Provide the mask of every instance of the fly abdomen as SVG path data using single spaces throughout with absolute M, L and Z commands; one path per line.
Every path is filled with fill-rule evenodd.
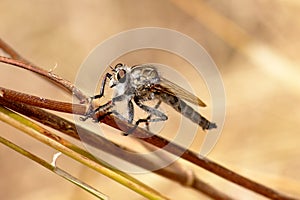
M 169 95 L 169 94 L 164 93 L 159 95 L 160 99 L 167 104 L 171 106 L 177 111 L 183 115 L 188 118 L 192 121 L 200 126 L 203 130 L 207 130 L 215 128 L 217 128 L 216 124 L 209 121 L 204 117 L 197 112 L 191 107 L 179 98 L 173 95 Z

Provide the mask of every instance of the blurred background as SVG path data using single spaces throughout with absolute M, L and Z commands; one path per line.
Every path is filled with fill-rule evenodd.
M 153 26 L 173 29 L 192 37 L 206 49 L 218 67 L 223 79 L 226 96 L 226 119 L 220 139 L 208 157 L 213 160 L 243 175 L 287 194 L 300 197 L 300 133 L 299 135 L 300 109 L 298 103 L 300 99 L 300 86 L 299 75 L 300 25 L 299 18 L 300 2 L 295 0 L 253 0 L 236 1 L 214 0 L 185 1 L 177 0 L 153 0 L 129 1 L 123 0 L 113 1 L 105 0 L 73 1 L 69 0 L 55 1 L 34 0 L 26 1 L 0 0 L 0 7 L 0 37 L 12 46 L 27 59 L 48 70 L 55 68 L 55 73 L 71 81 L 75 80 L 77 71 L 84 60 L 95 46 L 109 37 L 122 31 L 140 27 Z M 0 144 L 0 199 L 27 200 L 46 198 L 50 200 L 61 199 L 96 199 L 89 194 Z M 71 101 L 71 97 L 61 90 L 29 72 L 6 65 L 1 64 L 1 86 L 27 93 L 58 100 Z M 57 162 L 60 166 L 99 189 L 113 199 L 143 199 L 142 197 L 109 179 L 92 171 L 70 159 L 63 157 Z M 173 199 L 210 199 L 199 193 L 169 181 L 154 174 L 143 174 L 134 176 Z M 50 161 L 55 151 L 1 122 L 0 127 L 2 135 L 28 150 L 35 152 Z M 205 181 L 238 199 L 265 199 L 230 183 L 190 164 L 183 163 L 194 169 L 196 174 Z M 168 55 L 148 54 L 144 52 L 139 61 L 138 56 L 132 57 L 131 64 L 160 59 L 168 60 Z M 175 58 L 169 62 L 180 68 Z M 195 143 L 190 149 L 197 150 L 199 144 Z M 118 135 L 120 143 L 128 140 Z M 71 119 L 72 116 L 60 114 Z

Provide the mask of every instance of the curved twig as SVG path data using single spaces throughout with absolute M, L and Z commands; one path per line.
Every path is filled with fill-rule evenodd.
M 29 64 L 31 63 L 24 58 L 10 46 L 6 43 L 0 38 L 0 48 L 7 54 L 12 58 L 16 60 L 23 61 L 25 63 Z
M 55 83 L 77 97 L 80 101 L 82 103 L 84 103 L 86 100 L 87 99 L 85 95 L 74 85 L 70 82 L 55 74 L 50 71 L 49 72 L 41 68 L 26 62 L 21 61 L 11 58 L 0 56 L 0 62 L 6 63 L 11 65 L 23 68 L 31 71 L 35 73 L 45 77 Z

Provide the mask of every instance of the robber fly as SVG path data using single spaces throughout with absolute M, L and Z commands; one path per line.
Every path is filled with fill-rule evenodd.
M 125 135 L 130 133 L 142 122 L 146 123 L 164 121 L 168 119 L 167 115 L 160 111 L 158 108 L 162 102 L 166 103 L 198 125 L 204 130 L 212 129 L 217 127 L 216 124 L 209 121 L 197 112 L 184 101 L 203 107 L 207 106 L 199 98 L 172 82 L 160 76 L 160 75 L 154 64 L 148 64 L 136 65 L 131 67 L 118 63 L 115 67 L 111 67 L 112 74 L 106 73 L 103 79 L 99 94 L 91 97 L 91 100 L 101 98 L 104 94 L 104 90 L 107 78 L 110 80 L 108 85 L 112 88 L 115 88 L 116 92 L 113 98 L 105 104 L 89 111 L 83 119 L 84 120 L 90 117 L 95 113 L 99 111 L 104 111 L 105 115 L 114 114 L 124 119 L 124 117 L 115 110 L 113 108 L 116 102 L 126 102 L 128 109 L 128 123 L 132 123 L 134 118 L 134 111 L 133 100 L 136 105 L 149 114 L 147 118 L 137 120 L 133 130 L 126 133 Z M 145 101 L 150 101 L 153 100 L 158 100 L 157 104 L 153 107 L 144 104 Z M 99 121 L 105 116 L 102 116 L 97 120 Z

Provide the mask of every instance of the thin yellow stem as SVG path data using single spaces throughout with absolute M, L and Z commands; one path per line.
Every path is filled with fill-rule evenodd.
M 100 164 L 68 148 L 62 144 L 61 139 L 54 134 L 40 126 L 25 118 L 19 115 L 0 106 L 0 120 L 11 125 L 16 128 L 46 144 L 52 147 L 68 156 L 89 167 L 131 189 L 149 199 L 168 199 L 153 189 L 142 183 L 132 177 L 130 178 L 124 177 L 124 174 L 113 170 L 109 167 Z

